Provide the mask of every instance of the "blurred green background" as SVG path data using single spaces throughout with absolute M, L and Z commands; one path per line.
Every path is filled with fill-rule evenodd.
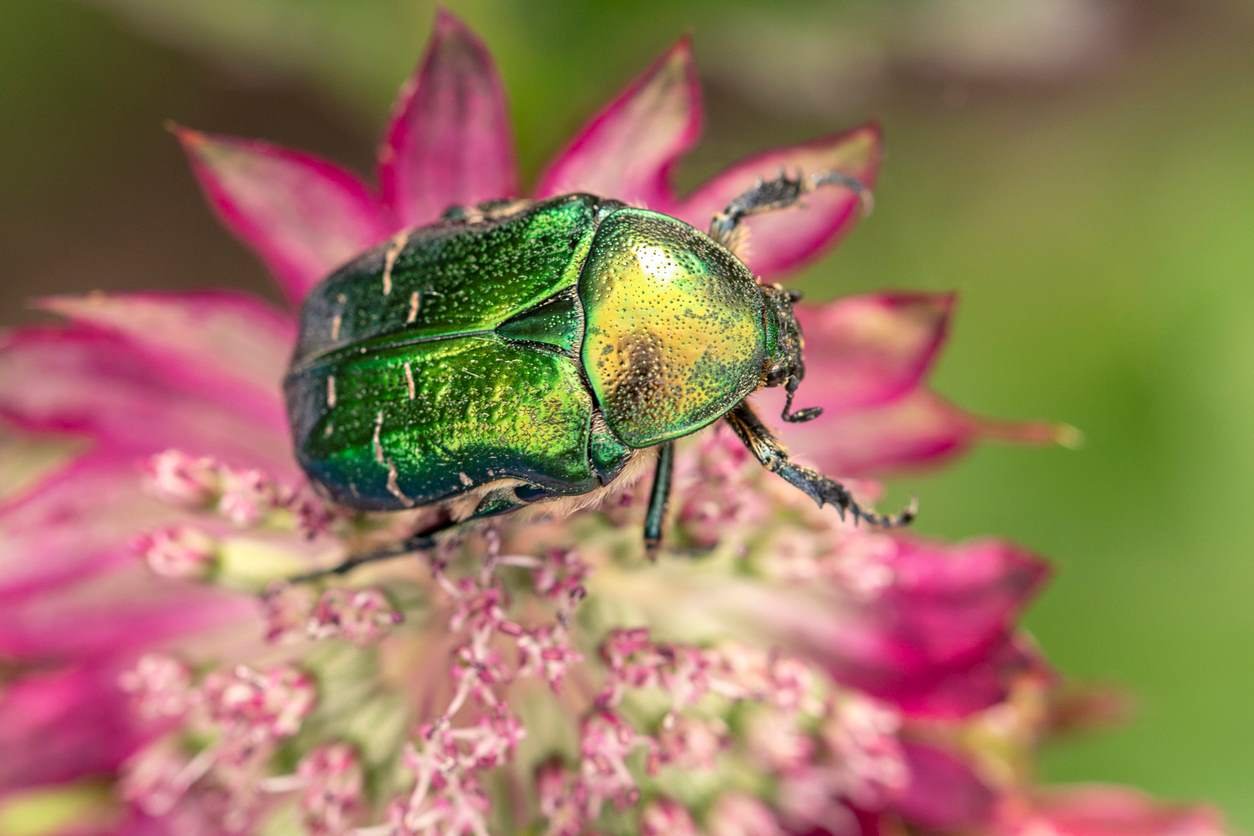
M 968 0 L 765 4 L 733 0 L 603 4 L 480 0 L 450 3 L 493 48 L 510 92 L 521 163 L 531 174 L 579 123 L 682 32 L 693 32 L 707 95 L 706 141 L 679 174 L 689 184 L 743 152 L 878 118 L 887 130 L 888 150 L 873 218 L 800 282 L 816 298 L 880 288 L 958 289 L 963 302 L 936 383 L 961 404 L 997 416 L 1067 420 L 1085 431 L 1083 450 L 983 448 L 943 473 L 900 481 L 893 491 L 921 496 L 923 531 L 953 537 L 999 532 L 1052 557 L 1060 573 L 1028 620 L 1055 665 L 1072 675 L 1127 686 L 1139 699 L 1134 722 L 1123 729 L 1058 745 L 1044 759 L 1046 779 L 1127 781 L 1168 797 L 1213 799 L 1244 829 L 1254 828 L 1254 725 L 1248 706 L 1254 682 L 1254 512 L 1249 509 L 1254 460 L 1254 10 L 1248 3 L 1072 0 Z M 261 268 L 220 230 L 204 207 L 163 120 L 295 144 L 367 169 L 392 95 L 420 55 L 433 9 L 419 0 L 5 0 L 0 52 L 5 128 L 0 134 L 1 325 L 30 320 L 23 299 L 37 293 L 105 288 L 235 286 L 275 296 Z

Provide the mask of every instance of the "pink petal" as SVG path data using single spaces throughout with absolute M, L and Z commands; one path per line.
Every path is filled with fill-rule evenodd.
M 1046 832 L 1052 836 L 1219 836 L 1227 831 L 1222 818 L 1217 812 L 1207 807 L 1163 804 L 1138 791 L 1120 787 L 1094 785 L 1063 788 L 1046 793 L 1035 799 L 1011 799 L 1006 802 L 998 826 L 993 829 L 995 836 L 1031 836 Z
M 0 691 L 0 752 L 27 754 L 0 758 L 0 793 L 91 776 L 108 775 L 137 747 L 142 735 L 131 723 L 125 697 L 116 686 L 117 667 L 93 664 L 20 674 Z
M 256 252 L 276 276 L 289 299 L 298 303 L 312 286 L 340 264 L 387 236 L 376 199 L 358 178 L 326 160 L 259 141 L 212 135 L 176 126 L 174 132 L 183 145 L 207 197 L 226 226 Z
M 400 92 L 392 121 L 380 151 L 379 178 L 383 204 L 392 211 L 394 226 L 407 227 L 430 223 L 451 205 L 471 205 L 488 200 L 509 197 L 515 193 L 515 167 L 509 121 L 503 89 L 490 54 L 480 39 L 453 15 L 442 9 L 437 11 L 434 31 L 421 67 Z
M 571 144 L 551 163 L 536 187 L 536 197 L 583 191 L 665 211 L 669 211 L 675 202 L 668 178 L 676 160 L 694 145 L 700 132 L 701 114 L 700 92 L 689 39 L 683 38 L 582 129 Z
M 945 337 L 954 301 L 952 294 L 875 294 L 846 298 L 822 305 L 798 307 L 797 313 L 805 338 L 805 359 L 809 383 L 803 385 L 798 395 L 805 406 L 821 406 L 827 415 L 879 405 L 901 396 L 916 386 L 931 368 Z
M 31 660 L 78 658 L 88 659 L 161 642 L 174 636 L 216 626 L 251 611 L 252 600 L 210 588 L 166 582 L 153 577 L 131 547 L 135 534 L 170 522 L 174 515 L 170 507 L 147 496 L 141 489 L 138 469 L 130 459 L 98 450 L 77 459 L 23 495 L 0 503 L 0 530 L 6 546 L 0 554 L 0 634 L 0 657 Z
M 894 800 L 893 807 L 907 822 L 930 831 L 957 832 L 985 832 L 984 828 L 993 812 L 996 796 L 987 784 L 977 776 L 970 764 L 948 751 L 928 744 L 906 741 L 903 746 L 910 781 L 903 794 Z
M 873 533 L 865 547 L 875 556 L 877 573 L 887 574 L 889 584 L 871 597 L 852 593 L 834 580 L 827 588 L 759 587 L 712 602 L 776 638 L 785 646 L 825 666 L 839 682 L 893 704 L 911 714 L 943 718 L 962 717 L 1004 700 L 1012 682 L 1036 661 L 1015 641 L 1014 630 L 1018 615 L 1045 579 L 1046 565 L 1031 554 L 997 541 L 978 541 L 952 546 Z M 856 539 L 846 547 L 860 548 Z
M 870 124 L 804 144 L 762 153 L 735 164 L 716 176 L 683 201 L 676 214 L 701 230 L 736 196 L 753 186 L 757 180 L 777 177 L 781 172 L 810 174 L 834 170 L 854 176 L 868 186 L 874 185 L 880 159 L 881 134 L 878 125 Z M 750 233 L 742 257 L 756 274 L 771 278 L 811 260 L 852 226 L 860 212 L 859 201 L 851 191 L 836 187 L 824 187 L 807 196 L 802 207 L 759 215 L 744 222 Z
M 87 435 L 116 449 L 138 454 L 173 447 L 195 454 L 214 454 L 230 463 L 262 467 L 279 477 L 291 472 L 293 465 L 276 397 L 254 392 L 245 398 L 238 387 L 172 358 L 149 354 L 116 334 L 84 329 L 24 329 L 0 337 L 0 416 L 27 430 Z
M 205 632 L 230 625 L 256 625 L 255 600 L 214 588 L 170 583 L 155 578 L 137 560 L 127 566 L 59 588 L 56 593 L 29 598 L 8 607 L 4 621 L 0 625 L 0 654 L 21 660 L 56 659 L 88 659 L 118 654 L 129 654 L 185 636 Z
M 0 506 L 0 527 L 6 547 L 0 551 L 0 610 L 53 593 L 70 584 L 138 562 L 129 544 L 136 533 L 172 522 L 172 509 L 142 492 L 137 464 L 129 458 L 96 451 L 75 459 L 20 496 L 6 499 Z
M 1038 557 L 999 541 L 975 541 L 950 547 L 911 538 L 874 536 L 891 550 L 879 559 L 892 575 L 891 585 L 870 602 L 861 602 L 815 636 L 834 675 L 845 683 L 892 702 L 910 712 L 939 716 L 962 716 L 1000 701 L 1005 697 L 1011 678 L 1022 672 L 1029 661 L 1013 639 L 1016 619 L 1047 577 L 1047 567 Z
M 780 433 L 797 457 L 833 474 L 855 476 L 879 474 L 936 466 L 966 451 L 973 444 L 984 439 L 1018 443 L 1075 445 L 1079 433 L 1069 426 L 1037 422 L 1007 422 L 984 418 L 964 412 L 939 396 L 921 387 L 905 396 L 881 406 L 819 417 L 808 423 L 783 427 Z M 769 389 L 754 398 L 762 416 L 777 415 L 783 402 L 781 393 Z M 797 403 L 801 406 L 811 405 L 809 400 Z
M 296 334 L 293 319 L 250 296 L 225 292 L 203 292 L 195 293 L 149 293 L 46 297 L 38 305 L 80 323 L 121 335 L 136 346 L 225 379 L 236 380 L 253 388 L 252 397 L 269 398 L 278 425 L 283 426 L 282 403 L 278 395 Z

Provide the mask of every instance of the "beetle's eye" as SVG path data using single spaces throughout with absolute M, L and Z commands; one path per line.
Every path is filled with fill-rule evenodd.
M 803 296 L 802 292 L 798 290 L 790 289 L 787 293 L 789 301 L 795 304 L 796 303 L 802 300 Z

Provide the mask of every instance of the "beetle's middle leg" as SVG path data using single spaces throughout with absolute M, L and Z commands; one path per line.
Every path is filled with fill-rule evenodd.
M 336 565 L 299 574 L 288 578 L 287 583 L 294 584 L 308 582 L 334 576 L 343 576 L 363 565 L 389 560 L 432 548 L 436 543 L 436 536 L 461 525 L 464 521 L 455 521 L 446 519 L 432 524 L 414 533 L 397 543 L 363 554 L 350 556 Z
M 754 186 L 737 196 L 719 213 L 711 221 L 709 235 L 724 246 L 734 250 L 737 230 L 744 219 L 750 216 L 787 208 L 796 205 L 804 195 L 818 188 L 829 186 L 841 187 L 852 191 L 859 200 L 864 211 L 869 211 L 873 195 L 868 187 L 855 177 L 839 171 L 831 170 L 807 176 L 802 174 L 792 177 L 783 172 L 773 180 L 759 180 Z
M 509 512 L 527 504 L 532 500 L 519 495 L 520 488 L 507 488 L 492 491 L 482 498 L 472 514 L 461 520 L 445 518 L 415 532 L 399 542 L 364 554 L 351 556 L 336 565 L 304 573 L 288 578 L 288 583 L 301 583 L 333 576 L 342 576 L 365 564 L 380 562 L 430 549 L 436 545 L 437 537 L 449 531 L 489 517 Z M 521 490 L 528 489 L 524 485 Z
M 661 543 L 667 508 L 673 481 L 674 441 L 668 441 L 660 445 L 644 525 L 644 542 L 646 554 L 651 560 L 655 560 Z
M 847 489 L 838 482 L 812 469 L 792 462 L 783 447 L 746 403 L 742 403 L 725 416 L 727 421 L 742 441 L 761 464 L 810 496 L 820 507 L 826 504 L 834 505 L 843 520 L 849 514 L 855 523 L 861 520 L 875 526 L 888 528 L 907 525 L 914 519 L 917 509 L 913 501 L 906 509 L 895 515 L 882 515 L 862 508 L 853 498 Z

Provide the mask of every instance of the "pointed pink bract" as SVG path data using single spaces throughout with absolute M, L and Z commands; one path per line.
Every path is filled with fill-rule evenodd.
M 213 291 L 188 293 L 137 293 L 47 297 L 36 303 L 40 308 L 57 313 L 73 321 L 119 334 L 134 344 L 210 374 L 255 388 L 258 396 L 272 397 L 285 372 L 296 331 L 290 318 L 251 295 Z
M 690 42 L 684 37 L 579 132 L 574 140 L 550 165 L 539 181 L 534 194 L 540 198 L 578 191 L 585 191 L 666 212 L 673 208 L 674 199 L 669 183 L 669 174 L 676 161 L 695 144 L 700 131 L 702 108 Z
M 1187 806 L 1162 803 L 1137 790 L 1116 786 L 1080 785 L 1048 791 L 1032 799 L 1011 799 L 1006 802 L 999 823 L 990 831 L 996 836 L 1032 836 L 1045 833 L 1055 836 L 1220 836 L 1228 831 L 1221 815 L 1209 807 L 1198 805 Z
M 758 179 L 772 179 L 783 173 L 811 175 L 832 169 L 856 177 L 869 187 L 874 185 L 880 159 L 881 137 L 878 125 L 870 124 L 852 130 L 792 147 L 773 150 L 756 155 L 733 165 L 712 179 L 683 201 L 675 213 L 699 229 L 707 228 L 711 219 L 735 197 L 753 186 Z M 741 255 L 752 270 L 763 277 L 772 278 L 816 256 L 819 250 L 831 244 L 852 226 L 860 212 L 860 201 L 850 190 L 839 187 L 824 187 L 806 196 L 801 207 L 759 215 L 744 221 L 749 237 Z
M 762 630 L 826 668 L 837 681 L 916 716 L 961 718 L 1004 700 L 1015 677 L 1035 667 L 1036 659 L 1014 638 L 1017 618 L 1046 577 L 1047 567 L 1038 557 L 1000 541 L 977 541 L 951 546 L 917 539 L 876 534 L 878 561 L 890 581 L 870 597 L 851 596 L 838 582 L 814 588 L 809 596 L 795 587 L 751 590 L 733 602 L 740 616 L 760 625 Z
M 919 387 L 896 399 L 881 405 L 846 413 L 826 414 L 809 423 L 789 426 L 786 436 L 792 450 L 802 459 L 827 472 L 848 476 L 878 475 L 937 466 L 962 453 L 981 440 L 993 440 L 1030 444 L 1070 444 L 1077 432 L 1068 426 L 1038 422 L 1010 422 L 992 421 L 967 413 L 926 388 Z M 769 391 L 757 397 L 764 415 L 777 414 L 782 398 L 775 392 Z
M 298 303 L 315 283 L 340 264 L 386 237 L 388 230 L 381 218 L 376 199 L 358 178 L 326 160 L 259 141 L 212 135 L 177 127 L 174 132 L 182 143 L 208 199 L 230 230 L 251 247 L 275 274 L 288 298 Z
M 116 668 L 109 665 L 82 665 L 32 672 L 7 684 L 0 694 L 0 751 L 7 753 L 0 761 L 0 797 L 8 792 L 51 783 L 65 782 L 89 776 L 108 776 L 137 745 L 142 735 L 132 722 L 124 696 L 115 685 Z
M 211 452 L 231 463 L 263 467 L 279 475 L 293 472 L 281 410 L 275 395 L 256 391 L 167 356 L 146 352 L 119 334 L 76 326 L 72 328 L 30 328 L 0 336 L 0 416 L 26 430 L 86 436 L 116 452 L 139 455 L 173 447 L 197 453 Z
M 805 356 L 808 381 L 802 384 L 798 396 L 805 406 L 820 406 L 829 415 L 878 405 L 899 397 L 915 387 L 928 372 L 944 340 L 954 302 L 953 295 L 902 293 L 898 294 L 873 294 L 844 298 L 826 304 L 797 306 L 796 312 L 806 341 Z
M 511 134 L 503 89 L 492 59 L 484 44 L 456 17 L 442 9 L 437 12 L 434 32 L 419 70 L 402 89 L 380 153 L 379 180 L 383 204 L 391 211 L 393 226 L 406 227 L 431 223 L 450 205 L 470 205 L 487 200 L 510 197 L 515 193 L 515 167 Z
M 895 810 L 912 825 L 942 832 L 982 832 L 994 810 L 997 795 L 975 772 L 971 765 L 950 751 L 925 743 L 906 741 L 903 746 L 910 781 L 905 790 L 893 803 Z

